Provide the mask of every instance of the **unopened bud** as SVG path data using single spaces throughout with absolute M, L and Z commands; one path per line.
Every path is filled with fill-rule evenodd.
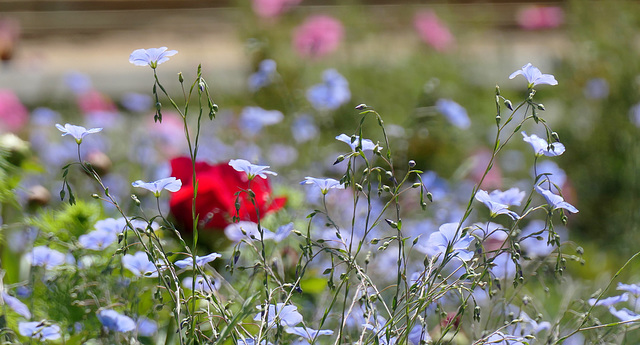
M 560 141 L 559 136 L 557 133 L 558 132 L 552 132 L 551 135 L 553 139 L 557 142 L 559 142 Z
M 538 105 L 537 103 L 537 108 L 540 110 L 544 111 L 545 109 L 544 105 L 540 103 Z
M 500 88 L 497 84 L 495 88 L 496 92 L 496 95 L 500 95 Z
M 513 106 L 510 100 L 505 100 L 504 103 L 507 108 L 512 111 L 514 110 L 513 107 Z
M 408 163 L 408 165 L 410 168 L 414 168 L 416 166 L 416 162 L 414 160 L 410 160 Z
M 338 156 L 336 160 L 333 164 L 334 165 L 335 165 L 343 161 L 344 161 L 345 158 L 344 155 L 339 155 L 341 156 Z
M 367 105 L 363 103 L 360 104 L 355 107 L 356 110 L 363 110 L 367 108 Z
M 182 83 L 184 82 L 184 78 L 182 72 L 179 72 L 178 75 L 178 80 L 181 84 Z
M 420 183 L 414 183 L 412 186 L 412 188 L 417 188 L 421 187 L 422 184 Z

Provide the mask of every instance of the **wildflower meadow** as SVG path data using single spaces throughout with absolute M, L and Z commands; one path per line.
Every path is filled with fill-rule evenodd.
M 233 15 L 234 38 L 242 42 L 241 78 L 217 80 L 204 61 L 173 73 L 183 59 L 199 60 L 177 42 L 163 45 L 161 35 L 109 53 L 109 57 L 125 63 L 118 75 L 119 92 L 105 92 L 89 73 L 68 70 L 35 100 L 22 100 L 19 85 L 0 85 L 0 343 L 5 344 L 438 344 L 635 344 L 640 341 L 640 250 L 640 179 L 640 73 L 638 41 L 640 7 L 620 0 L 606 5 L 573 1 L 560 4 L 502 4 L 511 17 L 508 23 L 486 20 L 496 8 L 469 4 L 432 5 L 310 5 L 300 0 L 237 1 L 223 13 Z M 19 22 L 0 16 L 0 76 L 20 70 Z M 533 42 L 543 39 L 570 41 L 563 54 L 543 54 Z M 509 43 L 492 55 L 475 37 L 508 37 Z M 536 47 L 517 52 L 518 44 Z M 60 98 L 52 96 L 54 90 L 65 90 Z M 466 22 L 458 11 L 470 13 Z

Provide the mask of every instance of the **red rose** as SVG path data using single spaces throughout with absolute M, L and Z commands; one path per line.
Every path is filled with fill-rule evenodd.
M 242 189 L 246 190 L 250 187 L 254 194 L 257 211 L 246 192 L 241 192 L 239 196 L 240 207 L 239 216 L 240 220 L 249 220 L 257 222 L 258 214 L 263 217 L 270 212 L 278 210 L 283 207 L 286 201 L 286 197 L 272 198 L 270 186 L 268 180 L 257 177 L 250 184 L 245 173 L 237 171 L 226 163 L 213 165 L 203 162 L 196 162 L 195 169 L 198 182 L 198 192 L 196 200 L 196 215 L 199 215 L 199 229 L 216 229 L 221 230 L 232 223 L 232 219 L 236 212 L 236 198 L 235 193 Z M 180 225 L 189 232 L 193 229 L 192 216 L 192 201 L 194 189 L 192 182 L 192 163 L 189 157 L 180 157 L 171 160 L 172 176 L 181 180 L 183 184 L 179 191 L 171 194 L 170 203 L 171 212 Z

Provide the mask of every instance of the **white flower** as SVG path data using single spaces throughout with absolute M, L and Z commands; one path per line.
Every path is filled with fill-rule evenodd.
M 161 48 L 138 49 L 133 51 L 130 55 L 129 62 L 137 66 L 145 66 L 149 65 L 151 68 L 156 69 L 157 65 L 169 60 L 169 57 L 174 55 L 179 52 L 175 50 L 171 50 L 167 51 L 167 47 L 159 47 Z
M 525 131 L 521 132 L 524 141 L 529 143 L 532 147 L 536 156 L 540 156 L 544 155 L 550 157 L 558 156 L 565 152 L 565 146 L 558 142 L 552 143 L 550 144 L 545 140 L 541 138 L 534 134 L 528 136 Z
M 132 186 L 146 189 L 152 192 L 157 197 L 159 197 L 162 190 L 165 189 L 171 192 L 177 192 L 182 186 L 182 182 L 174 177 L 170 177 L 151 182 L 145 182 L 141 180 L 138 180 L 132 183 Z
M 549 74 L 542 74 L 540 70 L 532 65 L 530 62 L 520 69 L 512 73 L 509 77 L 509 79 L 512 79 L 519 75 L 523 75 L 527 79 L 529 88 L 533 87 L 540 84 L 557 85 L 558 83 L 553 75 Z
M 312 184 L 316 186 L 321 190 L 322 194 L 326 195 L 330 189 L 343 189 L 346 187 L 338 181 L 334 179 L 330 178 L 323 179 L 311 177 L 305 177 L 305 180 L 300 182 L 300 184 Z
M 266 174 L 277 176 L 277 173 L 267 170 L 271 166 L 264 166 L 251 164 L 249 161 L 242 159 L 233 159 L 229 161 L 229 165 L 233 167 L 237 171 L 246 173 L 249 180 L 251 180 L 257 176 L 261 177 L 261 178 L 265 179 L 267 178 Z
M 56 128 L 63 132 L 62 136 L 69 135 L 73 136 L 78 144 L 81 144 L 83 138 L 87 135 L 92 133 L 96 133 L 102 131 L 102 128 L 92 128 L 88 130 L 85 127 L 73 125 L 67 123 L 63 126 L 59 124 L 56 124 Z
M 360 141 L 360 139 L 358 136 L 354 136 L 356 140 L 352 141 L 352 137 L 348 136 L 346 134 L 342 134 L 334 138 L 338 140 L 348 144 L 355 153 L 358 146 Z M 368 139 L 362 139 L 361 142 L 361 149 L 364 153 L 364 151 L 373 151 L 377 148 L 382 150 L 382 147 L 378 146 Z

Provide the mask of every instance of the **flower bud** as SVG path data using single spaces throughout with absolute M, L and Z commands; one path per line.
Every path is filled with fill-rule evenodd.
M 546 110 L 545 109 L 544 105 L 540 103 L 538 105 L 537 103 L 537 108 L 542 111 Z
M 354 108 L 357 110 L 363 110 L 367 108 L 367 105 L 363 103 L 358 105 Z
M 184 82 L 184 78 L 182 72 L 179 72 L 178 75 L 178 80 L 181 84 L 182 83 Z
M 496 96 L 497 94 L 499 97 L 500 93 L 500 88 L 497 84 L 495 88 L 496 92 Z
M 559 136 L 557 133 L 557 131 L 556 133 L 555 131 L 551 133 L 552 138 L 557 142 L 559 142 L 560 141 Z
M 514 110 L 513 106 L 510 100 L 505 99 L 504 103 L 507 108 L 512 111 Z
M 414 168 L 416 166 L 416 162 L 414 160 L 410 160 L 408 163 L 408 165 L 410 168 Z

